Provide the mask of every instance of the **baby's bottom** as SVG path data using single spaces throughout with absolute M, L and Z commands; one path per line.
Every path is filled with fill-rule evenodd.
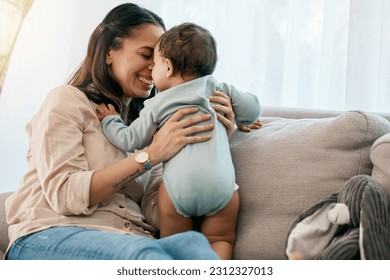
M 236 227 L 239 205 L 239 198 L 238 191 L 234 191 L 232 198 L 225 208 L 211 216 L 204 216 L 201 225 L 201 231 L 208 239 L 214 251 L 218 254 L 221 259 L 232 259 L 233 248 L 236 237 Z M 160 224 L 160 237 L 165 237 L 173 234 L 192 230 L 193 226 L 191 217 L 185 217 L 179 214 L 175 208 L 166 190 L 164 183 L 162 182 L 159 189 L 157 206 Z

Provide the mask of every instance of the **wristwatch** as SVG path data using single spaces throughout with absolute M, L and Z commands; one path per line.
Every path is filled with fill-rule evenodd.
M 140 151 L 135 151 L 135 158 L 136 162 L 137 162 L 143 165 L 147 171 L 152 169 L 152 166 L 149 161 L 149 155 L 146 151 L 142 150 Z

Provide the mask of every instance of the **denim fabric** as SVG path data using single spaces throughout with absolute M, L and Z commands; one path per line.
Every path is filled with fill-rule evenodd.
M 69 226 L 70 227 L 56 227 L 41 231 L 18 239 L 11 247 L 7 255 L 7 259 L 12 260 L 12 259 L 61 260 L 155 260 L 168 260 L 172 259 L 189 260 L 197 260 L 218 259 L 218 257 L 211 248 L 207 239 L 200 233 L 192 231 L 177 234 L 161 239 L 154 239 L 142 236 L 111 233 L 101 231 Z

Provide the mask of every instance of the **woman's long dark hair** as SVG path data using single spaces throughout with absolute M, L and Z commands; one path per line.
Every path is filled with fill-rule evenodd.
M 166 29 L 163 21 L 158 15 L 146 9 L 131 3 L 126 3 L 118 6 L 111 10 L 93 32 L 89 40 L 86 57 L 81 65 L 67 83 L 78 88 L 84 92 L 90 100 L 98 104 L 103 103 L 107 104 L 112 103 L 119 114 L 120 113 L 126 124 L 139 117 L 139 112 L 143 107 L 144 98 L 133 98 L 128 107 L 123 101 L 124 94 L 120 85 L 110 76 L 106 62 L 106 56 L 110 49 L 119 50 L 122 46 L 122 39 L 132 37 L 134 29 L 145 23 L 149 23 L 161 26 L 164 30 Z M 153 88 L 149 98 L 155 95 L 155 88 Z

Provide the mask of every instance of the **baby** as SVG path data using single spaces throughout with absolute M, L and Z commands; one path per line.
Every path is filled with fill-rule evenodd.
M 160 186 L 158 196 L 158 209 L 161 237 L 193 229 L 192 217 L 201 216 L 201 231 L 208 239 L 212 247 L 222 259 L 231 259 L 236 235 L 236 225 L 239 206 L 238 187 L 235 183 L 235 172 L 230 152 L 229 141 L 225 126 L 217 120 L 217 115 L 208 97 L 214 95 L 216 91 L 221 91 L 230 97 L 237 125 L 247 127 L 254 123 L 260 126 L 258 119 L 262 110 L 256 95 L 239 91 L 233 86 L 223 83 L 219 83 L 211 76 L 216 66 L 217 60 L 216 41 L 207 29 L 192 23 L 185 23 L 174 27 L 163 34 L 154 50 L 154 64 L 152 72 L 153 81 L 159 92 L 156 96 L 144 102 L 144 108 L 137 119 L 127 127 L 111 106 L 107 107 L 103 106 L 98 107 L 98 114 L 101 119 L 104 132 L 109 141 L 124 151 L 133 152 L 150 144 L 154 134 L 174 112 L 183 107 L 197 106 L 200 114 L 209 113 L 212 117 L 210 121 L 214 126 L 211 140 L 193 145 L 187 145 L 172 159 L 164 163 L 163 180 Z

